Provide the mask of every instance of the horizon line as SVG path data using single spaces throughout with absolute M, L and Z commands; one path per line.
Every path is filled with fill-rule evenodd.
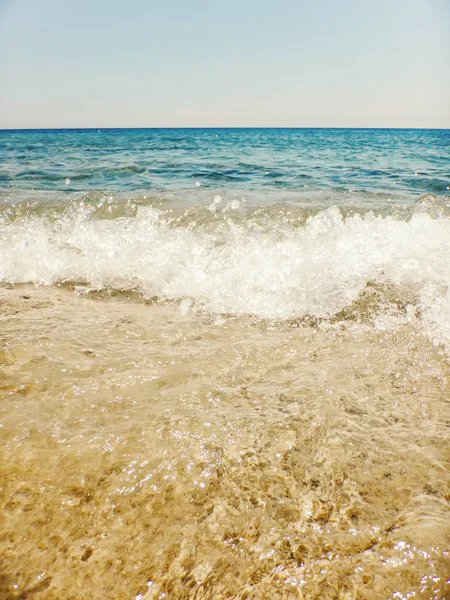
M 269 129 L 284 130 L 288 129 L 301 130 L 314 130 L 318 129 L 329 130 L 435 130 L 440 131 L 450 130 L 450 127 L 426 127 L 422 126 L 418 127 L 410 126 L 405 127 L 393 126 L 292 126 L 201 126 L 196 126 L 189 125 L 185 126 L 108 126 L 104 127 L 92 126 L 87 127 L 81 126 L 47 127 L 0 127 L 0 132 L 17 131 L 75 131 L 84 130 L 88 131 L 117 130 L 183 130 L 187 129 L 196 130 L 228 130 Z

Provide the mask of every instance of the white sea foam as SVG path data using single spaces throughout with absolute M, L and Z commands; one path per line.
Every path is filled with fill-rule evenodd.
M 124 290 L 135 290 L 148 297 L 186 298 L 215 313 L 248 313 L 267 318 L 291 318 L 303 316 L 330 317 L 352 304 L 370 282 L 394 286 L 414 296 L 414 311 L 406 311 L 412 320 L 418 313 L 421 324 L 435 342 L 450 345 L 450 219 L 444 216 L 434 218 L 425 212 L 418 212 L 408 220 L 377 216 L 370 213 L 344 218 L 335 206 L 307 219 L 306 225 L 296 228 L 276 221 L 269 227 L 256 227 L 252 219 L 233 221 L 233 212 L 229 212 L 217 231 L 188 225 L 174 227 L 163 213 L 152 207 L 141 207 L 136 216 L 106 220 L 92 219 L 87 209 L 69 212 L 57 219 L 36 215 L 0 222 L 0 281 L 4 283 L 31 282 L 48 285 L 65 282 L 84 282 L 94 290 L 109 287 Z

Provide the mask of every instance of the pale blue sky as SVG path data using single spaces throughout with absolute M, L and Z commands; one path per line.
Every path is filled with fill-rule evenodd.
M 172 1 L 135 0 L 0 0 L 0 128 L 16 127 L 233 126 L 345 126 L 450 127 L 450 2 L 446 0 L 282 0 Z

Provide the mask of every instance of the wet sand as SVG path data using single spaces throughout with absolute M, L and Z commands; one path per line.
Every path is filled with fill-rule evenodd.
M 0 287 L 0 599 L 198 599 L 440 599 L 449 598 L 450 540 L 449 498 L 450 365 L 447 354 L 395 311 L 382 319 L 372 310 L 342 316 L 342 321 L 270 321 L 247 317 L 219 316 L 193 310 L 189 303 L 145 303 L 134 297 L 77 294 L 71 288 Z

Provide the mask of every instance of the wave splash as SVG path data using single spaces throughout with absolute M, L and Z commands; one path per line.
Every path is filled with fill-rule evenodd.
M 344 216 L 335 205 L 307 218 L 304 223 L 295 227 L 283 221 L 279 213 L 269 226 L 248 215 L 244 218 L 234 218 L 238 211 L 230 211 L 218 221 L 213 209 L 209 213 L 213 227 L 187 220 L 175 224 L 168 211 L 150 206 L 140 206 L 133 215 L 110 219 L 92 217 L 92 208 L 77 205 L 57 216 L 53 214 L 29 214 L 12 220 L 0 219 L 0 281 L 4 284 L 34 283 L 46 285 L 83 283 L 93 290 L 111 289 L 137 292 L 146 298 L 188 299 L 197 306 L 215 313 L 252 314 L 262 318 L 289 319 L 307 317 L 330 319 L 343 314 L 367 295 L 369 290 L 383 289 L 381 303 L 402 305 L 407 318 L 418 320 L 434 342 L 450 347 L 450 219 L 441 213 L 435 215 L 423 201 L 418 210 L 407 220 L 370 213 Z

